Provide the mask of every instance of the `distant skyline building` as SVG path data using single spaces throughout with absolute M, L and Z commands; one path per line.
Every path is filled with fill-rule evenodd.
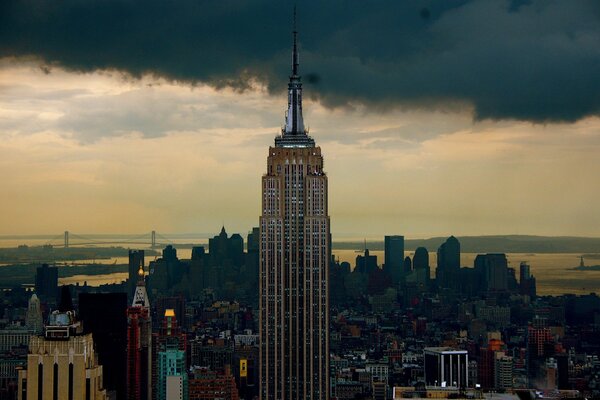
M 439 287 L 444 288 L 458 289 L 460 282 L 460 242 L 454 236 L 450 236 L 438 249 L 437 254 L 437 259 L 436 280 Z
M 481 290 L 494 292 L 503 291 L 507 291 L 509 274 L 508 267 L 508 262 L 505 254 L 501 253 L 491 253 L 487 254 L 481 254 L 477 255 L 474 261 L 474 267 L 480 278 L 480 286 Z
M 536 284 L 536 278 L 531 274 L 530 269 L 530 265 L 525 262 L 520 262 L 520 271 L 519 278 L 520 276 L 519 285 L 519 291 L 521 294 L 530 296 L 531 298 L 535 298 L 537 293 Z
M 34 293 L 31 297 L 28 302 L 28 308 L 26 314 L 26 327 L 30 330 L 36 334 L 42 333 L 44 327 L 40 301 L 37 295 Z
M 275 138 L 275 145 L 269 148 L 266 173 L 262 176 L 262 214 L 260 218 L 260 295 L 259 299 L 260 341 L 260 398 L 264 400 L 293 399 L 329 399 L 329 297 L 330 223 L 328 213 L 328 187 L 321 150 L 305 128 L 302 113 L 302 84 L 298 69 L 297 32 L 293 32 L 292 70 L 288 86 L 288 108 L 282 133 Z
M 398 283 L 404 274 L 404 259 L 405 261 L 404 252 L 404 236 L 399 235 L 384 236 L 384 269 L 391 277 L 394 284 Z
M 35 290 L 38 297 L 41 301 L 48 302 L 55 302 L 58 294 L 58 267 L 51 267 L 47 264 L 43 264 L 36 269 L 35 286 Z

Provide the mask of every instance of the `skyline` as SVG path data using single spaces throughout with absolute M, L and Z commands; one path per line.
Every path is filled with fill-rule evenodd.
M 495 28 L 484 31 L 483 37 L 494 38 L 492 49 L 515 49 L 528 44 L 543 44 L 539 53 L 524 53 L 532 62 L 519 65 L 530 67 L 504 91 L 481 82 L 481 95 L 468 95 L 468 81 L 479 81 L 453 72 L 454 83 L 465 90 L 452 93 L 440 91 L 439 73 L 432 72 L 433 85 L 418 93 L 395 75 L 389 85 L 408 92 L 394 97 L 387 91 L 375 93 L 365 86 L 380 88 L 381 78 L 352 82 L 353 63 L 340 64 L 346 85 L 331 77 L 324 61 L 352 60 L 375 74 L 378 63 L 388 59 L 390 69 L 400 61 L 382 52 L 388 41 L 364 55 L 365 43 L 333 51 L 335 39 L 356 37 L 355 28 L 368 20 L 355 17 L 356 3 L 350 3 L 348 25 L 317 29 L 309 10 L 299 9 L 302 61 L 307 67 L 305 114 L 327 160 L 325 170 L 331 178 L 330 211 L 334 238 L 403 234 L 407 237 L 496 234 L 600 236 L 600 189 L 595 185 L 600 169 L 600 117 L 595 87 L 597 74 L 580 67 L 570 78 L 552 58 L 550 72 L 540 66 L 559 49 L 578 56 L 564 61 L 569 67 L 586 58 L 590 66 L 600 55 L 585 44 L 600 36 L 600 30 L 588 23 L 599 15 L 592 13 L 577 30 L 574 25 L 587 3 L 572 5 L 533 2 L 502 12 L 507 2 L 454 3 L 445 10 L 422 7 L 416 10 L 399 10 L 402 19 L 416 18 L 400 36 L 438 44 L 425 52 L 402 53 L 407 67 L 418 68 L 424 55 L 457 57 L 470 47 L 460 47 L 467 28 L 482 25 L 474 19 L 483 9 L 494 10 L 500 22 L 523 26 L 532 15 L 550 24 L 526 41 L 513 42 L 494 36 Z M 246 232 L 258 224 L 260 183 L 266 147 L 278 133 L 283 121 L 286 64 L 287 23 L 270 23 L 265 31 L 282 30 L 267 49 L 255 48 L 269 54 L 270 67 L 261 74 L 255 56 L 245 54 L 221 71 L 229 77 L 247 77 L 239 69 L 247 55 L 249 77 L 244 86 L 224 87 L 199 64 L 198 76 L 178 76 L 154 58 L 140 60 L 148 66 L 139 73 L 114 54 L 101 52 L 89 58 L 76 48 L 56 40 L 65 52 L 51 54 L 22 42 L 0 46 L 0 165 L 6 195 L 0 201 L 1 234 L 45 234 L 64 231 L 109 233 L 170 232 L 215 232 L 223 224 L 231 232 Z M 542 111 L 532 108 L 532 97 L 522 96 L 521 111 L 509 108 L 504 100 L 524 93 L 507 93 L 529 75 L 533 94 L 547 103 Z M 468 23 L 444 44 L 440 33 L 459 17 Z M 482 54 L 481 65 L 464 74 L 479 73 L 494 59 Z M 550 82 L 562 77 L 547 94 L 537 84 Z M 498 63 L 499 77 L 511 78 L 506 64 Z M 485 108 L 484 96 L 496 96 L 494 110 Z M 562 9 L 569 11 L 560 23 L 551 17 Z M 14 34 L 0 30 L 0 45 Z M 181 58 L 182 69 L 197 57 Z M 331 88 L 342 85 L 343 91 L 334 94 Z M 85 63 L 104 58 L 105 63 Z M 289 15 L 287 8 L 274 10 Z M 20 16 L 15 10 L 4 15 Z M 221 43 L 230 44 L 230 36 Z

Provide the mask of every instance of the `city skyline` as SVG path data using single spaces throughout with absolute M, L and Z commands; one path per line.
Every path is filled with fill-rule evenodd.
M 599 188 L 594 183 L 600 170 L 600 121 L 595 91 L 597 74 L 587 68 L 598 57 L 592 45 L 600 34 L 594 24 L 594 4 L 491 2 L 393 7 L 390 3 L 364 10 L 355 3 L 337 9 L 346 19 L 323 29 L 316 24 L 336 10 L 334 6 L 315 17 L 309 4 L 298 11 L 306 38 L 302 44 L 309 93 L 306 114 L 327 160 L 326 170 L 334 183 L 329 189 L 333 238 L 381 237 L 399 233 L 409 237 L 494 234 L 520 234 L 600 236 Z M 232 232 L 246 232 L 258 223 L 263 147 L 279 132 L 284 105 L 281 73 L 287 63 L 285 22 L 276 18 L 266 24 L 265 33 L 276 34 L 268 44 L 244 43 L 247 49 L 234 55 L 238 43 L 223 32 L 240 39 L 238 30 L 217 30 L 210 36 L 232 55 L 229 68 L 222 53 L 188 39 L 181 46 L 193 52 L 180 59 L 180 70 L 152 57 L 141 58 L 138 65 L 123 55 L 103 50 L 92 56 L 82 50 L 85 44 L 58 39 L 45 49 L 36 45 L 36 30 L 9 45 L 8 41 L 34 20 L 42 26 L 49 21 L 17 7 L 5 10 L 12 30 L 0 32 L 0 165 L 6 194 L 0 201 L 1 234 L 43 234 L 63 231 L 133 233 L 155 230 L 163 232 L 215 232 L 223 224 Z M 468 37 L 474 29 L 524 71 L 515 70 L 503 57 L 482 51 L 481 42 Z M 373 46 L 356 36 L 363 25 L 381 34 L 387 28 L 392 35 Z M 387 10 L 397 17 L 403 31 L 386 18 L 379 29 L 373 16 Z M 289 22 L 290 7 L 258 4 L 258 10 L 269 9 Z M 216 65 L 190 67 L 204 51 Z M 432 67 L 447 56 L 448 76 Z M 487 27 L 479 18 L 487 12 L 498 24 Z M 183 30 L 197 27 L 188 19 L 182 20 Z M 496 79 L 506 82 L 507 88 L 490 84 Z M 87 38 L 102 50 L 102 39 Z M 393 56 L 385 50 L 392 44 L 399 54 Z M 241 15 L 252 13 L 251 6 L 240 8 Z M 106 22 L 101 19 L 89 22 L 96 28 Z M 430 79 L 420 78 L 416 71 L 428 72 Z M 149 14 L 161 7 L 151 2 Z M 156 54 L 166 49 L 157 42 Z

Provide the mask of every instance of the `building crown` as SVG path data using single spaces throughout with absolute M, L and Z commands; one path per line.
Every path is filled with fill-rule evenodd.
M 301 78 L 299 74 L 299 57 L 296 24 L 296 11 L 294 7 L 293 34 L 292 67 L 288 85 L 288 105 L 285 118 L 285 124 L 282 130 L 282 134 L 275 139 L 275 143 L 277 147 L 310 147 L 314 146 L 314 140 L 308 136 L 307 131 L 304 125 L 302 110 L 302 85 Z

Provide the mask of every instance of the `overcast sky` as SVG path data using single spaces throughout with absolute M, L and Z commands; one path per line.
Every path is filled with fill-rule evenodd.
M 434 235 L 521 234 L 600 236 L 600 4 L 596 1 L 361 1 L 303 2 L 298 11 L 301 71 L 305 90 L 305 120 L 324 155 L 329 178 L 332 231 L 339 238 L 375 238 L 388 233 L 420 238 Z M 0 198 L 0 234 L 120 232 L 217 232 L 224 223 L 229 232 L 244 232 L 257 225 L 260 212 L 260 178 L 266 168 L 267 149 L 283 123 L 291 45 L 291 4 L 270 1 L 122 0 L 7 0 L 0 3 L 0 169 L 3 189 Z

